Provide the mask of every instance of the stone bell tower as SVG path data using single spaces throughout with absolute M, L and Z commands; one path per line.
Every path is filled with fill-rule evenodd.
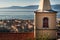
M 37 11 L 35 11 L 35 28 L 34 26 L 35 30 L 34 33 L 35 31 L 35 37 L 42 38 L 40 37 L 46 38 L 44 37 L 48 37 L 48 39 L 56 39 L 57 38 L 56 33 L 57 33 L 56 30 L 57 32 L 56 23 L 56 14 L 57 12 L 52 10 L 50 5 L 50 1 L 48 0 L 40 0 L 40 2 L 39 7 Z

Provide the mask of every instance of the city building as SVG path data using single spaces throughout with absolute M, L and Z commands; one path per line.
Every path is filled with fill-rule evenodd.
M 35 11 L 35 25 L 34 30 L 35 28 L 34 34 L 36 38 L 46 38 L 47 37 L 49 39 L 56 39 L 57 37 L 57 33 L 56 20 L 56 14 L 57 12 L 51 9 L 50 2 L 49 0 L 40 0 L 40 2 L 39 7 L 37 11 Z

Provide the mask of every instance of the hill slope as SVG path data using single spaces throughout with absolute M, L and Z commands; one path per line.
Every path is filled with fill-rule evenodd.
M 0 9 L 37 9 L 38 7 L 38 5 L 31 5 L 29 6 L 22 7 L 20 6 L 14 6 L 2 8 Z M 60 4 L 55 4 L 57 5 L 51 5 L 52 9 L 55 9 L 60 10 Z

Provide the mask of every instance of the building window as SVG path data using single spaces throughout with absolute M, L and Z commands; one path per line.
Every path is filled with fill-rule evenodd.
M 58 36 L 60 36 L 60 33 L 57 33 Z
M 44 18 L 43 19 L 43 28 L 48 28 L 48 18 L 46 17 Z

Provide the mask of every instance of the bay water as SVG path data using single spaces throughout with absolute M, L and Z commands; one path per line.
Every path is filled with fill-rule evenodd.
M 0 20 L 9 19 L 25 19 L 23 20 L 28 19 L 34 19 L 34 13 L 35 15 L 34 11 L 38 10 L 36 9 L 0 9 Z M 59 10 L 55 10 L 58 11 L 57 16 L 59 19 L 60 17 L 60 11 Z

